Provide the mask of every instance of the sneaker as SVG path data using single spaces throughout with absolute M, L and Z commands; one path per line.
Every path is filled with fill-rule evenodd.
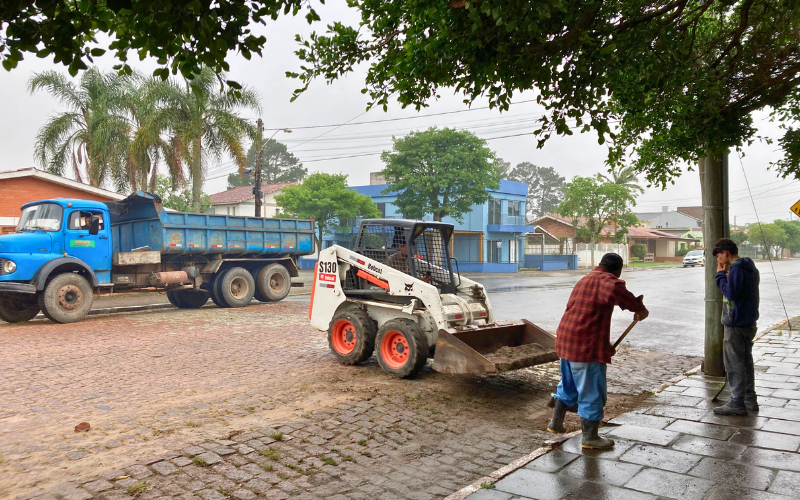
M 745 402 L 745 406 L 748 412 L 749 411 L 754 412 L 758 412 L 759 410 L 759 406 L 757 402 Z
M 745 405 L 741 404 L 737 405 L 731 405 L 729 401 L 728 403 L 723 406 L 718 407 L 714 408 L 713 412 L 718 415 L 733 416 L 747 416 L 748 410 Z

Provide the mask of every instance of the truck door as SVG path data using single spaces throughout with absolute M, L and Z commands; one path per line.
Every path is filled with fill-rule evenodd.
M 75 210 L 68 214 L 68 221 L 65 233 L 65 250 L 68 255 L 82 260 L 96 273 L 99 283 L 110 283 L 111 252 L 110 227 L 103 212 L 98 210 Z M 89 222 L 92 216 L 100 218 L 100 229 L 97 235 L 90 235 L 89 230 Z

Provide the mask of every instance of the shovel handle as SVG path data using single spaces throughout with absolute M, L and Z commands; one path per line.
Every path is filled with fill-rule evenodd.
M 633 320 L 631 323 L 623 333 L 617 340 L 613 345 L 614 350 L 638 322 L 638 320 Z

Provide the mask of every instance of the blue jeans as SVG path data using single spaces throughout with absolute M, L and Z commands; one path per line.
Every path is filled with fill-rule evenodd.
M 578 403 L 578 414 L 581 418 L 592 421 L 602 421 L 604 414 L 604 409 L 607 399 L 606 364 L 597 362 L 572 362 L 562 359 L 560 361 L 561 380 L 557 386 L 556 397 L 569 407 Z

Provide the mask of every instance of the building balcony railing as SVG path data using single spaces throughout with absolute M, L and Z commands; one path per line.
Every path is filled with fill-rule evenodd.
M 496 216 L 498 215 L 490 215 L 488 220 L 488 224 L 497 225 L 526 225 L 526 221 L 524 216 L 504 215 Z

